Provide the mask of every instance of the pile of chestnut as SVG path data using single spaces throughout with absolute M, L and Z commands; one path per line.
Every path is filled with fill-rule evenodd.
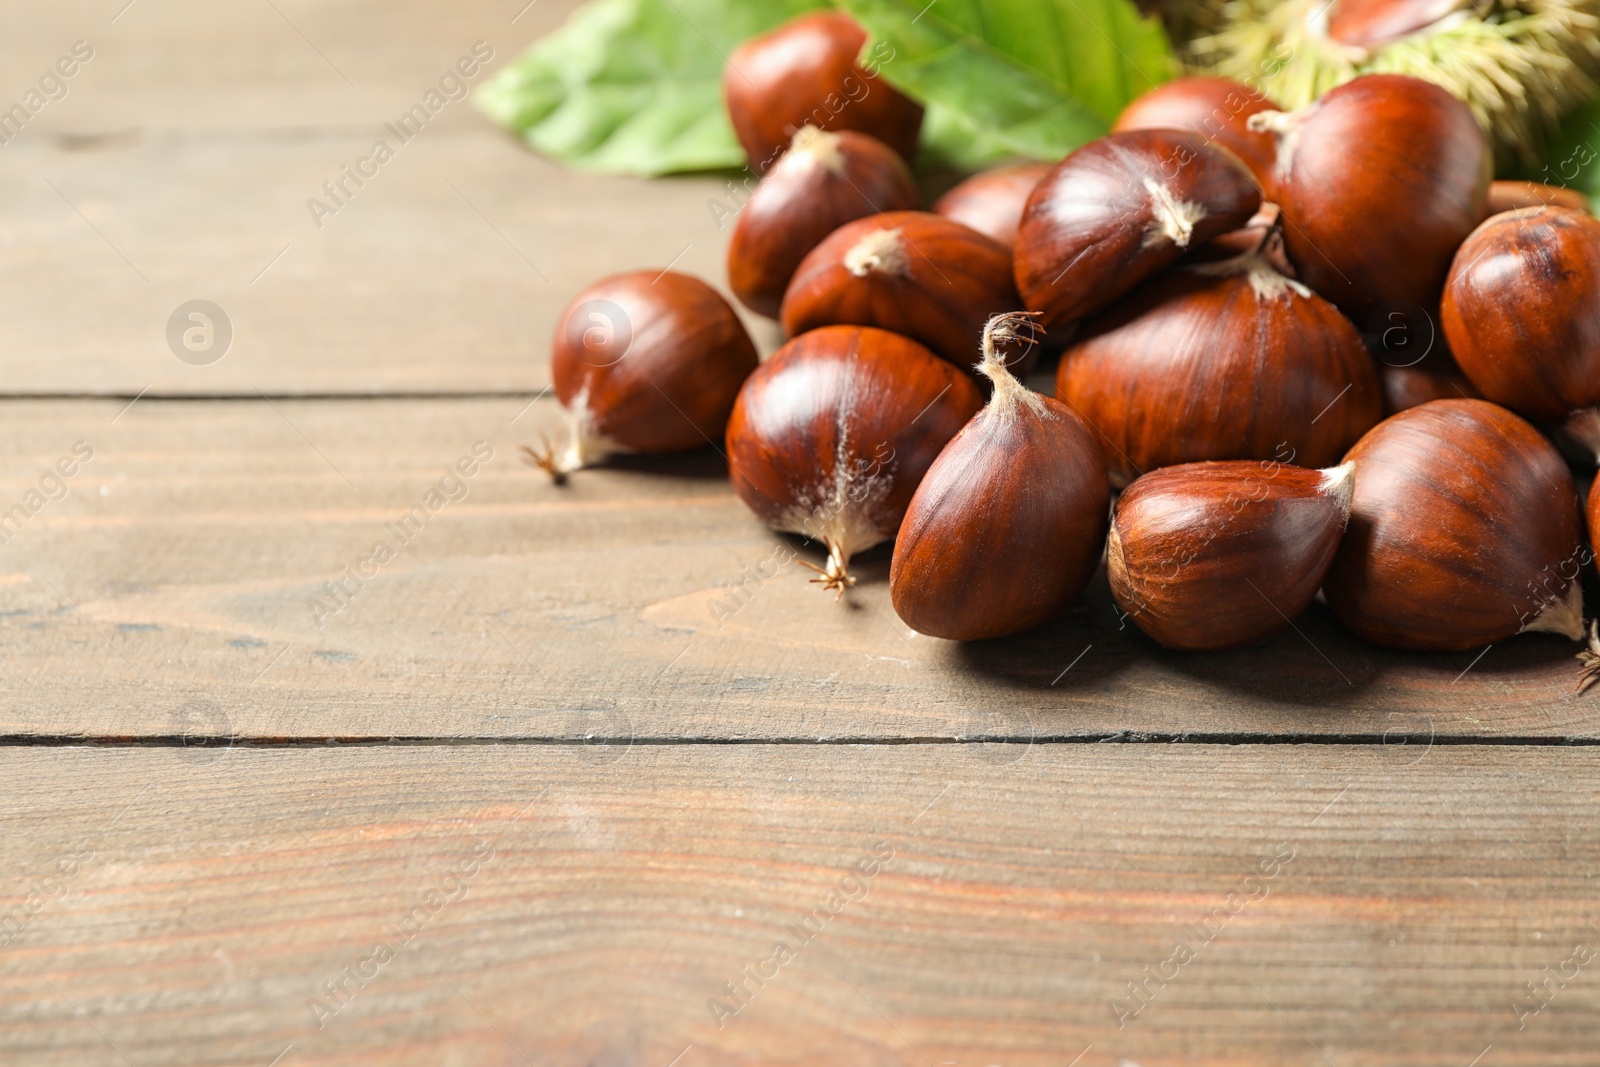
M 1103 560 L 1121 612 L 1163 646 L 1194 651 L 1246 646 L 1288 625 L 1321 591 L 1333 613 L 1360 637 L 1398 649 L 1471 650 L 1528 630 L 1586 639 L 1581 580 L 1600 535 L 1600 491 L 1584 513 L 1575 472 L 1600 462 L 1600 225 L 1570 193 L 1492 180 L 1491 146 L 1466 106 L 1433 84 L 1400 75 L 1361 76 L 1293 114 L 1238 83 L 1180 78 L 1133 102 L 1108 135 L 1049 165 L 1022 165 L 974 176 L 924 211 L 905 157 L 916 147 L 922 110 L 858 63 L 866 35 L 845 14 L 809 14 L 743 46 L 730 58 L 726 92 L 733 124 L 761 181 L 740 209 L 728 253 L 729 288 L 751 311 L 778 319 L 790 340 L 763 363 L 733 307 L 699 279 L 649 271 L 611 277 L 579 295 L 556 332 L 552 376 L 569 421 L 565 440 L 528 456 L 558 478 L 610 452 L 724 448 L 736 494 L 770 527 L 815 539 L 828 553 L 816 580 L 844 595 L 852 555 L 892 539 L 891 602 L 915 631 L 959 641 L 999 637 L 1044 623 L 1069 608 Z M 1042 356 L 1057 358 L 1052 397 L 1026 385 Z M 1600 639 L 1589 629 L 1588 673 L 1600 672 Z

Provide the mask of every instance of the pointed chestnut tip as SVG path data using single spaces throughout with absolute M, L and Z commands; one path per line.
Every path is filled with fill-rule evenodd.
M 1355 483 L 1355 462 L 1347 462 L 1339 466 L 1322 470 L 1317 490 L 1322 494 L 1332 498 L 1338 503 L 1347 522 L 1352 508 Z
M 1534 620 L 1524 627 L 1524 632 L 1540 632 L 1557 634 L 1582 643 L 1586 635 L 1583 607 L 1583 596 L 1581 584 L 1575 580 L 1562 598 L 1547 605 Z

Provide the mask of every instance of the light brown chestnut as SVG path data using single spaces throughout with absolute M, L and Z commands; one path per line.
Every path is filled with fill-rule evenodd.
M 830 130 L 851 130 L 877 137 L 908 161 L 916 156 L 924 109 L 878 77 L 878 65 L 894 54 L 860 57 L 868 35 L 850 16 L 837 10 L 804 14 L 763 35 L 747 40 L 731 53 L 722 80 L 730 120 L 754 173 L 761 176 L 789 145 L 796 131 L 807 124 Z
M 1600 464 L 1600 219 L 1570 209 L 1538 207 L 1500 214 L 1484 222 L 1459 249 L 1446 286 L 1441 311 L 1442 329 L 1459 366 L 1484 397 L 1540 423 L 1559 424 Z
M 1329 604 L 1339 619 L 1362 638 L 1393 648 L 1472 651 L 1525 631 L 1553 632 L 1578 640 L 1583 634 L 1582 591 L 1578 578 L 1586 559 L 1577 492 L 1571 474 L 1556 449 L 1528 423 L 1506 409 L 1482 400 L 1439 400 L 1394 415 L 1367 434 L 1345 457 L 1355 467 L 1351 521 L 1323 587 Z
M 978 348 L 985 323 L 991 315 L 1017 310 L 1020 306 L 1011 279 L 1011 255 L 1002 245 L 963 225 L 939 215 L 922 212 L 894 212 L 855 221 L 838 229 L 806 256 L 796 272 L 782 303 L 781 322 L 792 337 L 824 325 L 844 324 L 874 326 L 913 338 L 947 359 L 967 367 Z
M 1237 155 L 1251 170 L 1267 199 L 1271 199 L 1272 179 L 1276 161 L 1276 143 L 1271 133 L 1250 129 L 1249 118 L 1256 113 L 1279 110 L 1278 106 L 1262 93 L 1230 79 L 1204 76 L 1186 76 L 1171 80 L 1144 93 L 1125 108 L 1112 127 L 1113 132 L 1143 129 L 1181 129 L 1195 131 Z
M 1222 650 L 1255 643 L 1288 626 L 1313 600 L 1334 557 L 1349 516 L 1353 487 L 1352 466 L 1316 471 L 1278 463 L 1233 461 L 1185 464 L 1149 473 L 1130 485 L 1116 504 L 1108 542 L 1107 569 L 1112 594 L 1125 616 L 1164 647 L 1188 651 Z
M 1091 431 L 1068 407 L 1030 391 L 1009 372 L 999 347 L 1015 340 L 1023 315 L 999 316 L 984 331 L 982 371 L 994 384 L 992 399 L 940 453 L 913 497 L 895 545 L 890 576 L 891 601 L 900 618 L 918 632 L 947 639 L 974 640 L 1004 636 L 1044 623 L 1064 611 L 1077 597 L 1098 564 L 1106 530 L 1109 494 L 1103 458 Z
M 1053 331 L 1104 308 L 1147 278 L 1176 261 L 1187 250 L 1247 224 L 1262 202 L 1254 179 L 1237 157 L 1208 143 L 1202 134 L 1177 130 L 1140 130 L 1109 135 L 1074 151 L 1037 185 L 1025 208 L 1015 247 L 1015 283 L 1026 307 L 1043 313 L 1042 326 Z
M 740 387 L 759 363 L 755 346 L 728 302 L 700 279 L 670 271 L 639 271 L 606 278 L 580 293 L 561 316 L 552 342 L 551 369 L 554 389 L 566 413 L 566 434 L 558 446 L 546 441 L 542 451 L 524 447 L 525 461 L 549 473 L 560 484 L 569 473 L 616 452 L 662 453 L 701 448 L 720 439 Z
M 836 229 L 849 222 L 882 212 L 916 209 L 920 197 L 908 167 L 894 151 L 873 137 L 848 131 L 832 133 L 806 125 L 795 136 L 792 147 L 769 171 L 738 215 L 728 251 L 729 287 L 746 306 L 762 315 L 777 318 L 785 290 L 804 257 Z
M 733 486 L 738 496 L 770 527 L 821 541 L 829 556 L 818 582 L 840 593 L 855 581 L 848 571 L 852 555 L 894 537 L 914 490 L 941 449 L 983 403 L 974 379 L 912 340 L 879 329 L 836 326 L 815 330 L 788 342 L 746 381 L 727 427 L 726 446 Z
M 1283 216 L 1287 252 L 1299 278 L 1365 329 L 1372 326 L 1374 317 L 1395 306 L 1436 307 L 1455 250 L 1484 216 L 1492 165 L 1491 147 L 1468 106 L 1432 83 L 1401 75 L 1365 75 L 1338 87 L 1299 112 L 1260 112 L 1249 120 L 1253 128 L 1272 131 L 1279 137 L 1274 187 Z
M 968 226 L 1009 248 L 1014 247 L 1023 209 L 1034 188 L 1053 167 L 1047 163 L 1028 163 L 993 169 L 974 175 L 950 189 L 934 205 L 935 212 Z
M 1254 253 L 1231 260 L 1182 268 L 1153 281 L 1105 313 L 1085 323 L 1082 334 L 1067 348 L 1057 369 L 1056 396 L 1084 417 L 1102 436 L 1114 484 L 1125 485 L 1140 474 L 1171 465 L 1208 460 L 1271 459 L 1316 468 L 1331 466 L 1381 415 L 1382 395 L 1374 363 L 1353 326 L 1330 304 L 1276 270 L 1264 256 Z

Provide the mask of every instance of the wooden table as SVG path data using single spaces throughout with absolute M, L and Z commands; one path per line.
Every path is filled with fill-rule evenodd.
M 15 8 L 0 50 L 16 99 L 81 39 L 94 55 L 0 153 L 0 512 L 23 505 L 0 538 L 3 758 L 0 816 L 0 1060 L 8 1065 L 579 1064 L 1429 1065 L 1592 1064 L 1598 1059 L 1600 698 L 1574 698 L 1572 647 L 1532 636 L 1466 655 L 1400 656 L 1355 642 L 1319 607 L 1265 648 L 1208 658 L 1167 655 L 1118 622 L 1103 581 L 1061 622 L 1015 639 L 963 648 L 910 634 L 888 608 L 885 553 L 861 559 L 862 586 L 837 606 L 791 564 L 770 582 L 750 577 L 780 543 L 736 503 L 715 453 L 625 463 L 552 488 L 516 462 L 516 446 L 555 426 L 544 348 L 558 309 L 583 283 L 610 271 L 670 263 L 717 280 L 726 236 L 705 206 L 718 178 L 645 182 L 570 174 L 538 159 L 455 101 L 318 226 L 307 205 L 481 39 L 500 64 L 566 17 L 566 0 L 346 1 L 76 0 Z M 200 298 L 222 307 L 233 333 L 226 355 L 202 366 L 176 359 L 166 337 L 173 310 Z M 346 576 L 474 448 L 484 460 L 378 572 L 359 584 Z

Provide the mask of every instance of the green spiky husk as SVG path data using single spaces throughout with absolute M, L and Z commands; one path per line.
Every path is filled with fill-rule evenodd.
M 1534 163 L 1542 143 L 1565 114 L 1600 91 L 1600 0 L 1481 0 L 1422 30 L 1366 52 L 1329 38 L 1315 20 L 1329 8 L 1328 0 L 1227 0 L 1220 29 L 1192 40 L 1185 50 L 1186 61 L 1197 70 L 1233 78 L 1259 88 L 1286 109 L 1300 108 L 1334 87 L 1365 73 L 1408 74 L 1436 83 L 1466 102 L 1493 138 L 1502 159 Z

